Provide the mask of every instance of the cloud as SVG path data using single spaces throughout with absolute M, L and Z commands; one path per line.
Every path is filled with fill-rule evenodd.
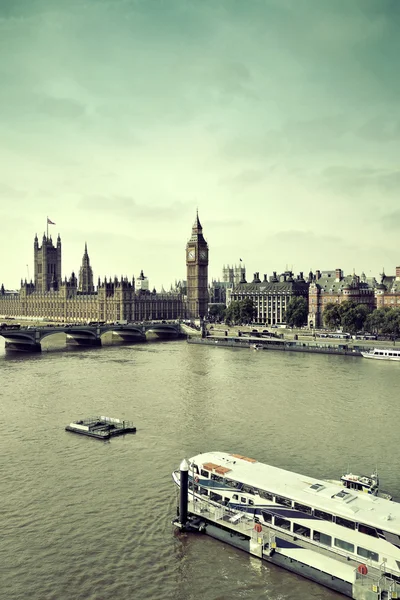
M 372 167 L 358 167 L 336 166 L 330 166 L 323 170 L 321 174 L 322 184 L 337 193 L 343 194 L 360 194 L 373 192 L 383 194 L 393 194 L 398 195 L 400 188 L 400 169 L 387 169 Z
M 156 224 L 163 222 L 170 222 L 175 220 L 183 214 L 188 214 L 188 207 L 181 202 L 177 201 L 172 204 L 166 206 L 151 204 L 142 204 L 138 202 L 133 198 L 129 196 L 111 195 L 109 196 L 96 195 L 84 197 L 80 199 L 77 204 L 77 209 L 115 215 L 118 218 L 122 216 L 129 221 L 135 220 L 152 221 Z

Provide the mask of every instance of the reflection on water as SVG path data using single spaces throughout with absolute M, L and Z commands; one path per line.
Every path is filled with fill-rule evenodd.
M 31 598 L 155 599 L 287 599 L 340 598 L 336 594 L 209 538 L 175 533 L 170 522 L 176 514 L 176 494 L 170 474 L 184 458 L 209 449 L 235 451 L 274 465 L 318 477 L 336 479 L 349 467 L 355 472 L 371 472 L 377 465 L 383 487 L 399 497 L 397 427 L 400 409 L 395 392 L 400 374 L 399 365 L 338 356 L 306 355 L 203 347 L 177 342 L 123 346 L 112 345 L 86 350 L 44 352 L 40 355 L 4 355 L 4 342 L 0 348 L 0 404 L 3 427 L 0 439 L 2 492 L 0 501 L 3 529 L 0 541 L 0 560 L 5 576 L 2 587 L 8 599 Z M 64 428 L 71 420 L 93 414 L 121 417 L 134 421 L 138 432 L 106 443 L 66 432 Z

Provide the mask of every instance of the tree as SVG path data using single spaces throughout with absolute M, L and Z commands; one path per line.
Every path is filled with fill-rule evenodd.
M 255 312 L 255 308 L 253 302 L 250 298 L 246 298 L 243 300 L 232 301 L 225 311 L 225 322 L 229 325 L 236 325 L 242 323 L 248 323 L 252 322 Z
M 212 304 L 210 305 L 209 306 L 209 310 L 208 314 L 210 322 L 218 322 L 223 321 L 225 317 L 226 307 L 225 305 L 221 304 Z
M 255 308 L 252 299 L 248 298 L 243 299 L 245 300 L 240 301 L 240 314 L 241 322 L 248 324 L 252 322 L 254 317 L 255 312 Z
M 341 324 L 341 320 L 340 305 L 332 303 L 328 303 L 325 308 L 323 313 L 323 317 L 324 323 L 329 329 L 337 329 Z
M 370 308 L 364 304 L 357 304 L 350 301 L 345 301 L 339 307 L 339 311 L 341 315 L 341 327 L 347 332 L 354 334 L 358 331 L 363 330 L 367 318 L 370 313 Z
M 394 340 L 398 337 L 400 330 L 400 308 L 395 307 L 390 309 L 386 313 L 384 323 L 382 330 L 382 333 L 385 333 L 391 336 Z
M 285 320 L 288 325 L 292 327 L 300 327 L 307 322 L 308 309 L 308 305 L 306 299 L 301 296 L 295 296 L 288 302 L 285 314 Z
M 227 308 L 225 312 L 225 320 L 226 324 L 230 325 L 234 325 L 237 324 L 241 322 L 240 307 L 240 301 L 232 301 Z
M 364 325 L 364 329 L 369 332 L 375 334 L 381 333 L 383 331 L 385 324 L 386 315 L 389 309 L 385 307 L 385 308 L 376 309 L 371 312 L 368 316 Z

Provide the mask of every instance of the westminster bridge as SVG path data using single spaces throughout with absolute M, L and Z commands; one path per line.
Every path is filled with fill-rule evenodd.
M 41 341 L 48 336 L 62 333 L 66 335 L 66 346 L 97 347 L 102 345 L 101 337 L 105 334 L 111 332 L 114 339 L 123 343 L 145 342 L 149 334 L 160 339 L 174 339 L 187 336 L 182 330 L 179 322 L 152 323 L 106 324 L 79 324 L 31 326 L 23 327 L 9 326 L 0 329 L 0 334 L 5 340 L 5 351 L 41 352 Z

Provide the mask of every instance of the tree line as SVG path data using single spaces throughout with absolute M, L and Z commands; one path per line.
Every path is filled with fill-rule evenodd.
M 360 331 L 376 334 L 391 335 L 389 336 L 398 337 L 400 330 L 400 308 L 396 307 L 385 307 L 377 309 L 372 309 L 364 304 L 360 304 L 350 301 L 346 301 L 340 304 L 328 303 L 323 313 L 324 325 L 330 329 L 342 328 L 347 333 L 354 334 Z

